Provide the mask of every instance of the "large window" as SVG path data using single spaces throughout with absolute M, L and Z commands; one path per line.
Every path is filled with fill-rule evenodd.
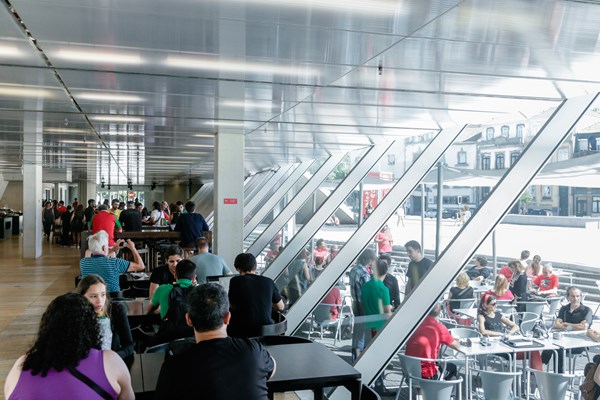
M 592 213 L 600 213 L 600 197 L 598 196 L 593 196 L 592 199 Z
M 497 155 L 496 153 L 495 164 L 495 169 L 504 169 L 505 167 L 505 158 L 503 153 L 498 153 Z
M 488 154 L 483 154 L 481 160 L 481 169 L 484 170 L 490 170 L 491 168 L 491 162 L 490 155 Z
M 501 135 L 504 137 L 508 138 L 509 136 L 509 126 L 507 125 L 503 125 L 501 128 Z
M 518 152 L 512 152 L 510 156 L 510 164 L 511 166 L 514 165 L 518 158 L 520 153 Z
M 517 124 L 516 129 L 516 137 L 518 138 L 522 138 L 524 134 L 524 130 L 525 126 L 524 124 Z
M 457 154 L 457 164 L 460 165 L 466 165 L 467 163 L 467 153 L 463 150 L 461 149 Z

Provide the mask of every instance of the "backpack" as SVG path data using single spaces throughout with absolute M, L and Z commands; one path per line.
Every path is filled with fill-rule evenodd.
M 587 363 L 584 369 L 584 381 L 580 386 L 581 398 L 585 400 L 596 400 L 600 394 L 600 386 L 597 385 L 594 380 L 594 376 L 599 365 L 593 362 L 591 363 Z
M 169 295 L 168 309 L 160 328 L 158 335 L 161 336 L 166 336 L 166 339 L 173 340 L 183 337 L 193 336 L 193 329 L 187 325 L 185 316 L 189 307 L 187 299 L 188 295 L 194 287 L 190 286 L 186 288 L 181 287 L 179 284 L 175 283 Z

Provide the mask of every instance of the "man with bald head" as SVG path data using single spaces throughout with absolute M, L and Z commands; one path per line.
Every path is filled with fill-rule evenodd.
M 542 268 L 542 274 L 536 277 L 532 282 L 539 289 L 531 291 L 533 294 L 544 297 L 549 297 L 556 296 L 558 292 L 559 283 L 559 279 L 557 275 L 553 274 L 553 269 L 552 265 L 548 264 Z

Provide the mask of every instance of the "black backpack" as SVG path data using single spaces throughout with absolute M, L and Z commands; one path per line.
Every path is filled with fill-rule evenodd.
M 160 336 L 165 336 L 169 340 L 174 340 L 178 338 L 193 336 L 193 329 L 187 325 L 185 316 L 189 307 L 187 299 L 189 294 L 193 288 L 193 285 L 185 288 L 175 283 L 169 295 L 168 309 L 158 334 Z
M 600 394 L 600 388 L 595 382 L 593 378 L 595 374 L 598 367 L 598 363 L 592 362 L 594 363 L 587 363 L 584 369 L 584 381 L 580 386 L 581 398 L 585 400 L 596 400 Z

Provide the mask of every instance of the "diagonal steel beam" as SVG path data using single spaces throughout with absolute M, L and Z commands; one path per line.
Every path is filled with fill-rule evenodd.
M 262 185 L 257 185 L 256 190 L 253 190 L 245 200 L 243 214 L 246 219 L 249 213 L 253 211 L 278 182 L 286 176 L 292 168 L 293 164 L 289 165 L 280 167 L 277 172 L 270 176 L 266 182 Z
M 434 273 L 429 273 L 404 302 L 401 307 L 390 319 L 359 359 L 355 366 L 361 373 L 365 383 L 372 383 L 410 336 L 450 282 L 457 276 L 480 245 L 490 234 L 533 179 L 568 135 L 578 120 L 597 97 L 596 95 L 576 98 L 564 101 L 531 142 L 514 165 L 499 182 L 482 205 L 440 256 L 433 268 Z
M 260 192 L 261 188 L 269 184 L 269 180 L 274 176 L 276 172 L 282 169 L 281 166 L 277 171 L 271 170 L 266 171 L 256 174 L 253 176 L 248 177 L 244 183 L 244 203 L 247 204 Z
M 386 196 L 369 217 L 349 239 L 334 259 L 289 311 L 286 317 L 288 326 L 287 334 L 292 334 L 303 322 L 314 308 L 343 274 L 360 252 L 372 239 L 397 208 L 414 190 L 419 183 L 446 150 L 456 139 L 465 127 L 442 130 L 431 142 Z
M 263 198 L 270 192 L 266 191 L 262 193 L 261 200 L 264 200 L 257 212 L 253 215 L 244 227 L 243 236 L 246 239 L 267 215 L 271 212 L 273 208 L 297 182 L 308 169 L 313 164 L 314 160 L 308 160 L 303 162 L 294 169 L 282 182 L 278 182 L 279 186 L 271 196 L 265 199 Z M 249 209 L 251 213 L 253 209 Z
M 265 248 L 275 235 L 298 211 L 306 201 L 318 188 L 336 166 L 340 163 L 347 153 L 343 152 L 331 155 L 313 176 L 303 186 L 288 203 L 285 207 L 261 234 L 256 239 L 248 249 L 247 252 L 257 255 Z

